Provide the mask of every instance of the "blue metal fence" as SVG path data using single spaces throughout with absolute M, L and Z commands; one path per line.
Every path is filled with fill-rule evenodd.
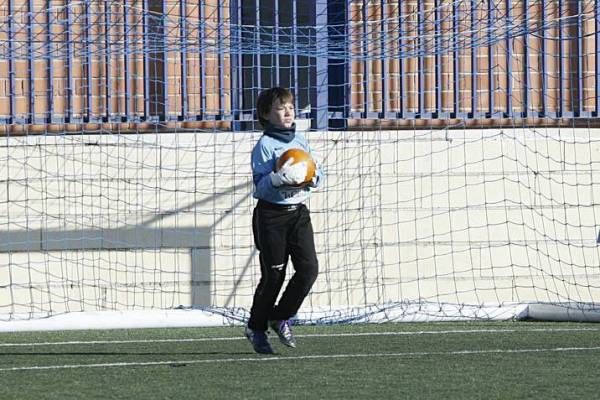
M 254 127 L 254 104 L 258 91 L 276 84 L 293 88 L 299 112 L 311 117 L 315 129 L 346 128 L 352 120 L 378 119 L 391 120 L 437 119 L 560 118 L 598 117 L 600 110 L 600 61 L 600 7 L 597 0 L 528 0 L 519 2 L 511 0 L 436 0 L 360 1 L 338 0 L 201 0 L 87 1 L 47 8 L 47 2 L 27 1 L 5 3 L 0 23 L 0 105 L 1 125 L 111 122 L 228 121 L 235 130 Z

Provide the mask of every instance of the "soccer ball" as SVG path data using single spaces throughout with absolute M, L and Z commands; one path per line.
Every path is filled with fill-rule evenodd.
M 315 175 L 316 171 L 316 165 L 310 154 L 302 149 L 298 148 L 292 148 L 287 150 L 277 159 L 276 166 L 276 170 L 278 170 L 291 158 L 293 158 L 293 164 L 300 162 L 307 161 L 307 171 L 305 179 L 302 184 L 305 184 L 311 181 Z

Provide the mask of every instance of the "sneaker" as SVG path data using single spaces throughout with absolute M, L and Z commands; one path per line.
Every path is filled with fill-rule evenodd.
M 296 343 L 291 327 L 289 320 L 272 320 L 274 321 L 269 321 L 269 325 L 273 331 L 277 334 L 282 344 L 286 346 L 294 348 L 296 347 Z
M 266 331 L 254 330 L 247 327 L 245 329 L 245 335 L 252 345 L 254 349 L 257 353 L 264 354 L 275 354 L 267 338 Z

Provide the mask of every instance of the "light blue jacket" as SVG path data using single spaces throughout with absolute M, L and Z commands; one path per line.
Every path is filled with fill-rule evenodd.
M 303 203 L 308 199 L 312 188 L 308 187 L 298 188 L 287 186 L 282 186 L 278 188 L 273 186 L 269 174 L 275 170 L 276 161 L 282 153 L 291 148 L 301 148 L 313 155 L 312 151 L 308 145 L 305 137 L 301 133 L 296 132 L 293 139 L 287 143 L 270 136 L 263 134 L 254 146 L 251 156 L 251 164 L 253 176 L 254 190 L 253 197 L 272 203 L 284 205 L 289 205 Z M 323 180 L 323 174 L 317 163 L 317 187 L 320 186 Z

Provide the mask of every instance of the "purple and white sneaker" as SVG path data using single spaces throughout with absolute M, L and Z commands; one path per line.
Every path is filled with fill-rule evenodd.
M 269 321 L 269 325 L 273 331 L 277 334 L 279 338 L 281 343 L 288 347 L 294 348 L 296 347 L 296 343 L 291 327 L 289 320 L 273 320 Z

